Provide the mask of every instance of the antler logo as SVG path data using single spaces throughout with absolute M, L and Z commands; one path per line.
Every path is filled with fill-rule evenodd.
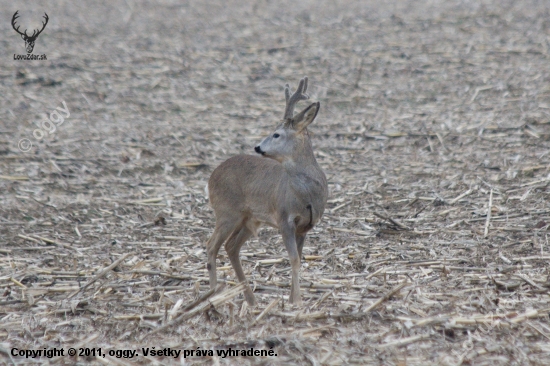
M 32 35 L 29 36 L 27 33 L 27 28 L 24 33 L 19 31 L 19 26 L 16 27 L 16 19 L 19 18 L 18 11 L 16 11 L 12 18 L 12 26 L 17 33 L 20 34 L 25 43 L 26 50 L 28 54 L 32 53 L 36 39 L 41 33 L 47 25 L 49 18 L 47 14 L 44 15 L 45 21 L 41 30 L 34 30 Z

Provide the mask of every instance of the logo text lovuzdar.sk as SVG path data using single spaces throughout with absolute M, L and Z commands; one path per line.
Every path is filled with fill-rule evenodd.
M 42 30 L 35 29 L 31 35 L 27 34 L 27 29 L 23 32 L 20 31 L 20 25 L 16 25 L 16 20 L 20 17 L 17 10 L 13 15 L 11 23 L 13 28 L 21 37 L 25 42 L 25 46 L 27 53 L 26 55 L 20 55 L 14 54 L 14 60 L 47 60 L 46 54 L 38 55 L 32 54 L 36 41 L 38 37 L 42 32 L 45 28 L 49 20 L 47 13 L 42 17 L 46 20 L 42 22 Z

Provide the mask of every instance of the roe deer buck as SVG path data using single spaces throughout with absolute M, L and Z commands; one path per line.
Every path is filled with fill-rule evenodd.
M 319 101 L 310 105 L 295 116 L 294 107 L 298 101 L 308 99 L 307 90 L 308 78 L 304 77 L 300 82 L 296 91 L 291 97 L 288 83 L 285 88 L 286 106 L 282 123 L 277 127 L 273 134 L 265 138 L 254 150 L 263 156 L 239 155 L 228 159 L 215 169 L 208 182 L 209 198 L 215 213 L 216 223 L 214 233 L 207 243 L 208 269 L 211 289 L 217 285 L 216 256 L 223 242 L 239 282 L 247 282 L 240 262 L 239 253 L 242 246 L 256 231 L 261 224 L 266 224 L 279 229 L 289 256 L 292 273 L 290 303 L 301 304 L 299 281 L 299 272 L 303 246 L 306 234 L 320 219 L 324 211 L 328 194 L 327 181 L 314 156 L 308 132 L 306 128 L 316 117 L 320 107 Z M 256 303 L 250 286 L 246 284 L 244 296 L 250 306 Z

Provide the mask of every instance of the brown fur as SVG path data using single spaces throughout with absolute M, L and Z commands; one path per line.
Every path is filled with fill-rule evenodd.
M 211 288 L 215 287 L 217 282 L 216 267 L 216 257 L 221 245 L 225 243 L 225 247 L 239 282 L 247 282 L 239 258 L 240 249 L 247 239 L 254 235 L 260 225 L 265 224 L 279 229 L 288 252 L 292 269 L 291 303 L 301 303 L 299 285 L 299 270 L 304 240 L 307 233 L 320 219 L 324 211 L 328 194 L 326 178 L 315 159 L 306 127 L 314 120 L 319 109 L 319 103 L 314 103 L 275 130 L 285 135 L 280 140 L 273 136 L 268 137 L 256 148 L 265 156 L 238 155 L 227 160 L 215 169 L 208 182 L 209 197 L 216 216 L 216 226 L 213 234 L 207 243 L 209 277 Z M 248 284 L 245 290 L 245 298 L 250 305 L 255 304 L 253 293 Z M 287 106 L 285 113 L 294 109 Z

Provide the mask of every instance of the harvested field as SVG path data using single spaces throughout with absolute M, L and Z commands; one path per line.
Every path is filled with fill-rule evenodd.
M 550 3 L 542 1 L 272 1 L 148 2 L 141 0 L 83 2 L 45 1 L 40 3 L 0 1 L 3 11 L 0 71 L 0 362 L 4 364 L 233 365 L 550 365 L 549 197 L 550 171 Z M 223 248 L 218 259 L 219 292 L 209 293 L 205 246 L 215 222 L 204 189 L 213 168 L 234 154 L 247 153 L 279 122 L 284 110 L 284 83 L 295 86 L 303 75 L 309 76 L 311 101 L 321 101 L 321 112 L 310 130 L 316 155 L 329 180 L 330 196 L 323 220 L 307 236 L 301 273 L 303 307 L 289 306 L 290 264 L 279 233 L 266 227 L 242 248 L 241 258 L 259 304 L 255 309 L 247 306 Z M 25 54 L 24 43 L 8 21 L 18 9 L 22 28 L 38 26 L 45 11 L 50 23 L 36 41 L 34 54 L 47 54 L 47 61 L 13 61 L 11 54 Z M 11 355 L 13 350 L 65 349 L 64 356 L 32 358 Z M 58 106 L 71 114 L 55 128 L 42 122 Z M 273 351 L 273 356 L 217 355 L 217 350 L 252 350 Z M 182 351 L 180 358 L 145 355 L 152 347 Z M 68 348 L 101 348 L 102 355 L 67 356 Z M 24 138 L 34 145 L 25 153 L 17 145 Z

